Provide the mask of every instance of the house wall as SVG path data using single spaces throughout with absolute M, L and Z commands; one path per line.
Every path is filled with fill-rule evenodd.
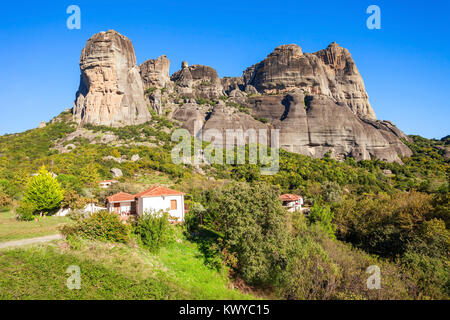
M 285 206 L 290 212 L 299 211 L 302 209 L 303 199 L 299 199 L 298 201 L 287 201 L 283 202 L 283 206 Z
M 140 215 L 144 214 L 148 210 L 153 210 L 158 211 L 160 210 L 167 211 L 170 215 L 178 218 L 178 221 L 184 221 L 184 195 L 175 195 L 177 196 L 154 197 L 140 198 L 138 201 L 138 214 Z M 177 200 L 177 210 L 170 210 L 171 206 L 171 200 Z
M 121 202 L 120 205 L 119 213 L 127 213 L 131 212 L 131 202 Z M 108 201 L 107 208 L 109 212 L 115 212 L 115 210 L 114 203 L 109 203 Z

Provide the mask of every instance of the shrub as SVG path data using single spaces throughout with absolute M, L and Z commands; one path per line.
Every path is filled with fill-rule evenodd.
M 336 203 L 341 201 L 343 196 L 342 191 L 338 183 L 328 181 L 322 185 L 322 194 L 324 201 L 331 203 Z
M 94 213 L 88 217 L 79 219 L 74 225 L 67 225 L 62 228 L 62 233 L 65 235 L 80 236 L 87 239 L 105 241 L 127 243 L 129 239 L 130 229 L 128 225 L 121 222 L 118 215 L 116 214 L 105 211 L 100 211 Z
M 33 178 L 28 186 L 27 191 L 25 197 L 25 201 L 33 204 L 36 210 L 41 213 L 46 213 L 59 207 L 60 204 L 63 199 L 63 191 L 59 182 L 45 169 L 44 165 L 39 171 L 38 175 Z
M 80 209 L 84 208 L 86 204 L 87 204 L 91 201 L 90 199 L 85 197 L 81 197 L 75 190 L 66 190 L 64 194 L 64 198 L 61 204 L 63 208 L 67 208 L 68 207 L 72 209 Z
M 197 233 L 199 230 L 199 226 L 203 224 L 204 216 L 206 212 L 206 210 L 203 206 L 202 204 L 194 202 L 190 205 L 189 212 L 185 215 L 185 219 L 184 224 L 185 228 L 188 233 Z
M 312 223 L 316 223 L 322 228 L 333 238 L 335 238 L 335 227 L 332 223 L 332 222 L 334 215 L 329 206 L 322 207 L 318 204 L 314 204 L 309 215 L 308 216 L 308 220 Z
M 161 211 L 157 212 L 151 211 L 147 211 L 144 215 L 139 217 L 136 222 L 134 228 L 134 233 L 139 236 L 139 237 L 142 242 L 142 244 L 152 252 L 158 252 L 160 248 L 170 242 L 173 238 L 173 230 L 168 220 L 168 213 Z
M 23 201 L 20 206 L 16 209 L 17 219 L 23 221 L 30 221 L 34 219 L 34 214 L 36 211 L 36 209 L 32 202 Z
M 8 208 L 12 203 L 12 200 L 7 194 L 0 192 L 0 211 L 6 209 L 4 208 Z
M 286 229 L 286 213 L 279 199 L 279 189 L 261 182 L 251 183 L 234 183 L 226 187 L 212 199 L 214 206 L 210 206 L 210 211 L 214 211 L 211 216 L 216 216 L 219 224 L 218 232 L 223 233 L 223 246 L 229 254 L 236 257 L 237 261 L 234 269 L 242 279 L 253 285 L 271 285 L 275 283 L 281 271 L 285 269 L 288 256 L 289 238 Z

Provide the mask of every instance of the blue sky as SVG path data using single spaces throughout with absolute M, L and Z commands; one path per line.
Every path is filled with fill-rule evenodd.
M 72 1 L 2 1 L 0 8 L 0 112 L 0 134 L 19 132 L 36 127 L 41 120 L 48 120 L 72 105 L 79 82 L 79 59 L 81 51 L 90 36 L 100 31 L 114 29 L 130 38 L 135 46 L 138 63 L 165 54 L 171 61 L 171 73 L 179 69 L 182 59 L 192 64 L 202 64 L 214 67 L 221 76 L 239 76 L 245 68 L 261 60 L 278 45 L 293 43 L 300 45 L 304 52 L 314 52 L 324 48 L 334 41 L 349 49 L 364 79 L 371 103 L 379 119 L 391 120 L 407 134 L 418 134 L 430 138 L 440 138 L 449 134 L 450 104 L 448 96 L 450 92 L 450 1 L 379 1 L 375 0 L 309 1 L 189 1 Z M 66 25 L 66 7 L 76 3 L 81 9 L 81 30 L 67 30 Z M 381 8 L 381 30 L 369 30 L 366 26 L 367 15 L 366 8 L 373 3 Z

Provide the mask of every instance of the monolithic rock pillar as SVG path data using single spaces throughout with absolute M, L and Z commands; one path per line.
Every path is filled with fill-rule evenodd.
M 86 46 L 82 52 L 80 60 L 81 79 L 73 110 L 74 120 L 81 124 L 87 124 L 111 126 L 120 126 L 140 124 L 150 120 L 151 118 L 144 96 L 143 86 L 136 60 L 134 49 L 130 40 L 116 31 L 111 31 L 97 33 L 88 40 Z

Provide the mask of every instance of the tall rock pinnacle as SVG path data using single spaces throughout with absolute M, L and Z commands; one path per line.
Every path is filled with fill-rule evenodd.
M 117 126 L 131 125 L 143 123 L 151 119 L 144 97 L 143 83 L 136 62 L 135 52 L 131 42 L 128 38 L 112 30 L 97 33 L 88 40 L 82 52 L 80 60 L 81 79 L 73 110 L 74 120 L 82 124 Z

